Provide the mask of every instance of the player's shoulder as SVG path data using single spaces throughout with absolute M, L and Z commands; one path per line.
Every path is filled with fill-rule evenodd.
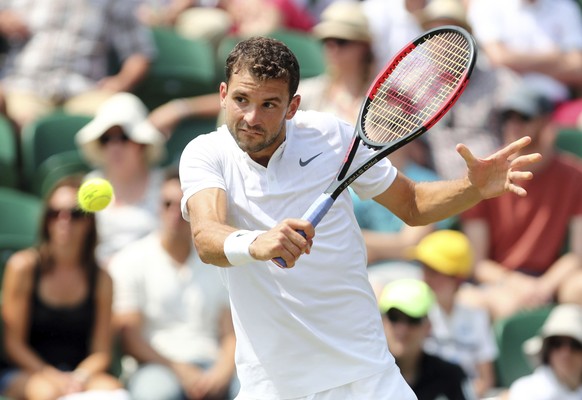
M 184 152 L 192 152 L 198 150 L 202 150 L 205 152 L 211 151 L 213 149 L 223 149 L 231 143 L 235 143 L 225 124 L 214 131 L 196 136 L 188 142 L 184 149 Z
M 312 110 L 298 110 L 292 120 L 296 126 L 301 127 L 321 126 L 343 124 L 348 124 L 347 122 L 338 117 L 332 113 L 320 111 Z
M 317 131 L 323 136 L 335 134 L 342 131 L 353 133 L 353 126 L 331 113 L 312 110 L 299 110 L 290 122 L 291 126 L 287 128 L 294 131 L 300 135 L 302 132 L 311 136 L 313 131 Z

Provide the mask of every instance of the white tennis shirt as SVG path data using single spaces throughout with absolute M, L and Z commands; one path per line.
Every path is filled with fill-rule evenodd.
M 353 212 L 350 194 L 344 191 L 317 227 L 311 254 L 301 256 L 293 269 L 282 270 L 271 262 L 258 261 L 246 265 L 221 269 L 229 293 L 237 341 L 236 358 L 237 370 L 241 383 L 241 393 L 257 399 L 287 399 L 316 393 L 370 376 L 394 365 L 394 360 L 388 351 L 377 303 L 367 276 L 365 245 Z M 266 168 L 256 163 L 240 149 L 225 126 L 212 133 L 197 137 L 188 144 L 181 157 L 180 174 L 184 196 L 182 200 L 183 215 L 188 220 L 186 200 L 195 193 L 206 188 L 220 188 L 226 191 L 228 202 L 228 224 L 241 229 L 268 230 L 284 218 L 299 218 L 316 198 L 324 191 L 335 176 L 353 135 L 353 127 L 329 114 L 300 110 L 286 125 L 287 140 L 277 149 Z M 351 185 L 362 198 L 370 198 L 386 190 L 393 181 L 398 171 L 384 158 Z M 358 165 L 372 153 L 361 144 L 353 165 Z

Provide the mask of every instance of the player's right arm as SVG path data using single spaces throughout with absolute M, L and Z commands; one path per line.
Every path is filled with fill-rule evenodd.
M 219 188 L 208 188 L 193 194 L 187 201 L 187 206 L 193 240 L 199 256 L 203 262 L 226 268 L 231 265 L 226 256 L 224 249 L 224 243 L 230 234 L 241 229 L 236 227 L 229 226 L 226 221 L 227 211 L 227 199 L 225 191 Z M 292 267 L 301 254 L 309 252 L 314 234 L 314 229 L 310 222 L 300 219 L 285 219 L 276 226 L 258 236 L 248 248 L 253 259 L 266 261 L 281 256 L 287 263 L 288 267 Z M 301 230 L 306 233 L 306 239 L 296 231 Z

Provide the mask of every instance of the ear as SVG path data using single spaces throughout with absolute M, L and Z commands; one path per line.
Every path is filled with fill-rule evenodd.
M 285 118 L 288 120 L 292 119 L 296 113 L 299 108 L 300 103 L 301 99 L 301 96 L 296 94 L 291 100 L 289 104 Z
M 227 83 L 221 81 L 219 89 L 220 99 L 221 108 L 224 109 L 226 108 L 226 99 L 228 92 L 228 88 Z

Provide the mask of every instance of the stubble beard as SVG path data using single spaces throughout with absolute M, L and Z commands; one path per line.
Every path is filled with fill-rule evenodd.
M 251 154 L 259 152 L 269 147 L 279 140 L 282 133 L 284 127 L 285 121 L 283 121 L 280 126 L 276 133 L 272 135 L 267 134 L 263 129 L 259 127 L 255 128 L 251 128 L 247 125 L 235 126 L 234 129 L 229 129 L 234 139 L 239 147 L 246 153 Z M 242 128 L 254 131 L 260 132 L 263 136 L 264 140 L 261 142 L 252 145 L 249 141 L 245 141 L 241 139 L 242 135 L 239 135 L 239 128 Z

